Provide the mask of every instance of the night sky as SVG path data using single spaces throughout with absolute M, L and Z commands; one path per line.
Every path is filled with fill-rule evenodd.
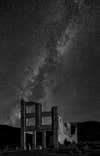
M 20 99 L 22 98 L 27 101 L 34 100 L 43 103 L 44 109 L 48 109 L 55 105 L 59 105 L 59 110 L 65 121 L 77 121 L 96 120 L 100 121 L 100 9 L 99 0 L 0 0 L 0 123 L 15 125 L 19 125 L 20 111 Z

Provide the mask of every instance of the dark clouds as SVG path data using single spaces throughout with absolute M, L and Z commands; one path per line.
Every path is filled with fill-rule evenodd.
M 88 1 L 88 4 L 84 1 L 80 1 L 66 0 L 52 0 L 24 1 L 23 3 L 19 1 L 12 1 L 10 0 L 8 4 L 8 1 L 2 2 L 0 10 L 0 42 L 1 40 L 0 49 L 0 94 L 1 106 L 0 104 L 1 121 L 6 120 L 4 121 L 8 123 L 12 122 L 14 125 L 19 119 L 19 106 L 20 98 L 23 97 L 27 100 L 34 100 L 41 101 L 47 109 L 53 105 L 58 105 L 61 112 L 65 120 L 73 121 L 88 120 L 100 120 L 99 112 L 100 90 L 99 88 L 100 84 L 100 71 L 99 73 L 100 63 L 99 52 L 100 48 L 99 43 L 100 39 L 99 18 L 99 9 L 96 4 L 96 2 L 94 6 L 93 1 Z

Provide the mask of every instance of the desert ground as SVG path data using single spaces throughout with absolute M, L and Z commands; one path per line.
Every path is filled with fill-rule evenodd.
M 18 151 L 14 152 L 16 151 L 5 152 L 1 153 L 0 156 L 99 156 L 100 154 L 100 150 L 96 150 L 98 151 L 94 151 L 82 152 L 76 153 L 78 152 L 52 152 L 48 151 L 50 152 L 46 151 Z

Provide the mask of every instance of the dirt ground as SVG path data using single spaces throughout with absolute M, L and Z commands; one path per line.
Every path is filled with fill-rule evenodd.
M 100 151 L 91 151 L 83 153 L 78 153 L 64 152 L 62 153 L 58 152 L 54 152 L 40 151 L 19 151 L 15 152 L 4 152 L 0 154 L 0 156 L 100 156 Z

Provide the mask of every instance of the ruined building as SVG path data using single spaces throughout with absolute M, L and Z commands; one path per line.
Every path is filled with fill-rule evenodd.
M 71 124 L 67 123 L 65 126 L 62 119 L 60 115 L 59 117 L 58 108 L 56 107 L 52 107 L 50 111 L 47 111 L 43 112 L 42 109 L 42 104 L 34 102 L 26 102 L 22 100 L 21 103 L 21 148 L 25 150 L 27 142 L 26 133 L 31 133 L 32 135 L 32 143 L 31 148 L 34 149 L 39 148 L 37 147 L 44 148 L 50 147 L 57 148 L 59 147 L 59 144 L 64 144 L 64 142 L 65 140 L 71 143 L 77 143 L 77 127 L 75 127 L 75 134 L 74 132 L 72 136 L 71 129 Z M 47 141 L 48 143 L 50 145 L 47 145 Z M 39 139 L 39 144 L 38 142 Z

